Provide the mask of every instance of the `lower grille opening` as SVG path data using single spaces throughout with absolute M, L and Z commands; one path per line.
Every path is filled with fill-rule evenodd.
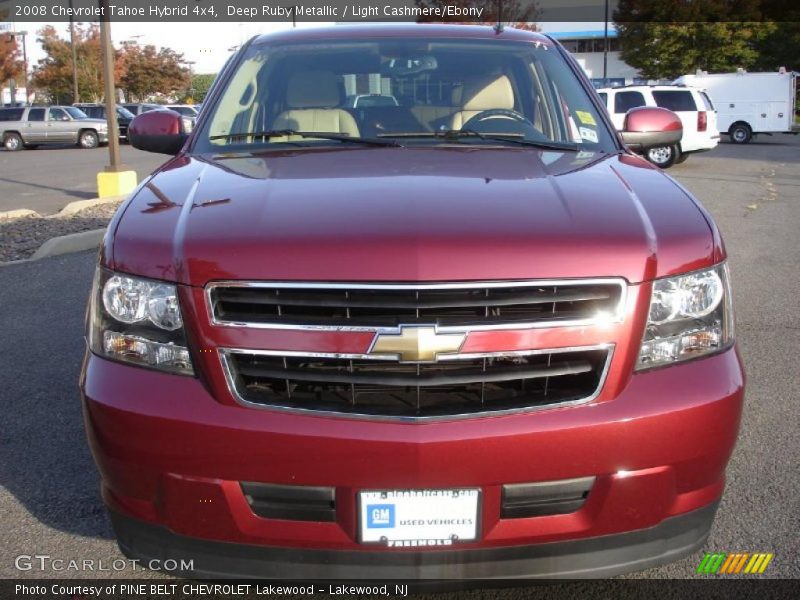
M 522 518 L 563 514 L 575 512 L 583 506 L 595 481 L 594 477 L 572 479 L 552 482 L 503 485 L 502 493 L 501 518 Z
M 241 482 L 241 488 L 254 514 L 264 518 L 303 521 L 326 522 L 332 522 L 336 520 L 335 496 L 335 487 L 281 485 L 247 482 Z
M 396 361 L 264 355 L 239 352 L 224 352 L 231 383 L 241 399 L 251 403 L 307 410 L 396 417 L 429 417 L 503 411 L 549 405 L 589 398 L 599 389 L 609 355 L 609 349 L 582 350 L 521 355 L 496 355 L 478 358 L 441 360 L 434 363 L 401 363 Z

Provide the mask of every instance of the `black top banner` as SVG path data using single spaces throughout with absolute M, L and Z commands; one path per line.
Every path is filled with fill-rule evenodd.
M 613 20 L 616 9 L 622 8 L 631 20 L 651 22 L 703 22 L 719 21 L 722 13 L 730 22 L 761 21 L 800 21 L 800 4 L 786 0 L 380 0 L 43 0 L 0 0 L 0 21 L 60 22 L 72 19 L 78 22 L 103 20 L 135 22 L 169 21 L 174 22 L 408 22 L 583 22 Z

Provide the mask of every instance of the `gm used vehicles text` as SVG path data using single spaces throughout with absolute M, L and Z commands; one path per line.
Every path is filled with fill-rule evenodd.
M 194 575 L 284 578 L 469 578 L 606 576 L 667 563 L 699 549 L 710 532 L 739 425 L 745 379 L 735 345 L 728 271 L 722 239 L 709 215 L 685 189 L 630 150 L 677 144 L 682 134 L 680 119 L 663 107 L 631 109 L 619 135 L 579 67 L 558 43 L 542 34 L 481 26 L 386 25 L 297 30 L 252 39 L 222 69 L 189 136 L 178 113 L 152 110 L 134 118 L 128 133 L 134 147 L 175 155 L 142 183 L 113 219 L 102 246 L 88 313 L 88 347 L 81 383 L 87 433 L 120 547 L 128 557 L 193 560 Z M 347 102 L 352 97 L 391 98 L 397 102 Z

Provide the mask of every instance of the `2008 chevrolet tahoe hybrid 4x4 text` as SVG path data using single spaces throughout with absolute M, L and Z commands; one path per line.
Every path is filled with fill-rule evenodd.
M 81 385 L 88 436 L 120 546 L 129 557 L 191 559 L 196 573 L 291 578 L 406 578 L 571 577 L 608 575 L 670 562 L 703 546 L 711 526 L 739 425 L 745 379 L 735 345 L 725 249 L 713 221 L 685 189 L 628 149 L 679 141 L 680 120 L 662 108 L 633 108 L 618 135 L 578 65 L 555 41 L 538 33 L 459 25 L 389 25 L 297 30 L 252 39 L 223 68 L 191 135 L 184 133 L 179 115 L 159 110 L 138 115 L 129 129 L 133 146 L 176 155 L 142 183 L 113 219 L 102 247 L 89 309 L 87 352 Z M 345 107 L 348 95 L 393 95 L 398 105 Z

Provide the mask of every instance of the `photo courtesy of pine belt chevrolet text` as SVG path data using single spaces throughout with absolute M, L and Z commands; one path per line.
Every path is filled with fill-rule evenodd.
M 581 68 L 558 42 L 541 33 L 489 26 L 385 24 L 289 30 L 253 38 L 233 54 L 214 82 L 195 123 L 172 111 L 143 111 L 128 125 L 128 141 L 139 149 L 171 155 L 118 209 L 101 247 L 87 314 L 87 349 L 80 384 L 88 438 L 120 549 L 130 558 L 192 561 L 191 576 L 287 579 L 452 579 L 604 577 L 672 562 L 704 547 L 723 493 L 726 467 L 737 438 L 746 382 L 738 351 L 725 246 L 711 217 L 683 186 L 639 155 L 681 142 L 682 120 L 664 107 L 641 106 L 628 110 L 618 133 Z

